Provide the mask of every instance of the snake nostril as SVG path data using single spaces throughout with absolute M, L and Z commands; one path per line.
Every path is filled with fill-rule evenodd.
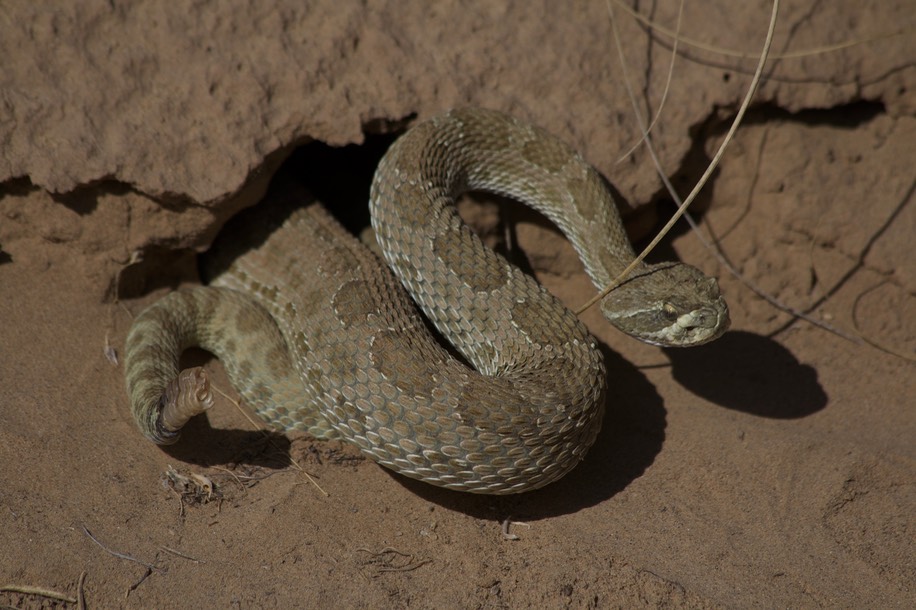
M 707 328 L 713 328 L 717 326 L 718 322 L 718 314 L 714 309 L 708 308 L 704 308 L 700 315 L 698 321 L 700 327 Z
M 670 303 L 665 303 L 662 308 L 662 313 L 665 318 L 670 321 L 675 321 L 678 317 L 678 312 L 676 307 Z

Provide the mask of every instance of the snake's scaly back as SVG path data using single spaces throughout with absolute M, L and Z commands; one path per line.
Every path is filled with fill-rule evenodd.
M 600 428 L 606 379 L 601 352 L 580 321 L 541 286 L 487 247 L 462 223 L 454 209 L 454 199 L 468 189 L 490 190 L 515 197 L 541 210 L 568 235 L 596 283 L 609 282 L 633 257 L 618 215 L 600 177 L 575 153 L 547 133 L 493 111 L 459 109 L 416 126 L 395 143 L 380 164 L 371 192 L 372 224 L 392 271 L 349 234 L 317 203 L 296 210 L 261 245 L 240 257 L 208 287 L 176 292 L 148 308 L 135 321 L 127 340 L 126 369 L 132 409 L 142 431 L 157 443 L 173 441 L 182 423 L 207 407 L 206 379 L 196 370 L 178 382 L 177 356 L 190 344 L 200 344 L 219 356 L 236 388 L 261 416 L 280 429 L 304 429 L 322 438 L 342 437 L 356 444 L 367 456 L 404 475 L 449 488 L 479 493 L 504 494 L 536 489 L 564 475 L 583 458 Z M 684 265 L 644 266 L 602 305 L 621 329 L 650 342 L 683 344 L 707 341 L 724 331 L 728 315 L 714 282 Z M 432 335 L 400 283 L 409 289 L 428 318 L 474 368 L 453 357 Z

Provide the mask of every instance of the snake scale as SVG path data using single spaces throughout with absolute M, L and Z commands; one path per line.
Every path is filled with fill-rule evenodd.
M 217 355 L 242 398 L 274 428 L 305 430 L 320 438 L 343 438 L 357 445 L 366 456 L 401 474 L 447 488 L 485 494 L 510 494 L 539 488 L 563 476 L 584 457 L 600 429 L 606 385 L 605 366 L 596 342 L 577 318 L 539 284 L 488 247 L 459 219 L 454 202 L 465 191 L 483 190 L 515 198 L 545 214 L 571 241 L 596 287 L 607 285 L 635 257 L 610 193 L 599 174 L 568 146 L 539 128 L 500 113 L 479 109 L 458 109 L 417 124 L 394 142 L 378 166 L 370 193 L 371 221 L 387 266 L 316 203 L 296 210 L 263 242 L 240 257 L 209 285 L 173 292 L 144 310 L 134 321 L 126 341 L 126 378 L 132 412 L 143 434 L 160 445 L 174 442 L 186 421 L 213 404 L 208 379 L 200 367 L 178 371 L 178 358 L 185 348 L 197 345 Z M 728 325 L 728 311 L 715 280 L 682 263 L 642 264 L 600 304 L 605 317 L 617 328 L 645 342 L 668 346 L 697 345 L 718 337 Z M 423 315 L 458 352 L 446 350 L 429 329 Z

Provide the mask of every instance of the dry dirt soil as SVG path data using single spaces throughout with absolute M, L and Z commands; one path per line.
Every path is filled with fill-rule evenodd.
M 613 5 L 627 72 L 617 58 L 608 8 L 604 1 L 402 2 L 58 2 L 54 8 L 16 0 L 4 4 L 0 40 L 0 607 L 76 607 L 76 603 L 7 588 L 38 587 L 85 599 L 88 608 L 313 608 L 912 607 L 916 602 L 916 261 L 912 255 L 916 229 L 916 19 L 912 1 L 782 2 L 765 78 L 746 120 L 697 203 L 703 229 L 750 284 L 846 334 L 827 331 L 773 307 L 733 276 L 688 229 L 679 227 L 656 254 L 689 261 L 718 277 L 730 303 L 733 329 L 715 344 L 683 352 L 640 345 L 612 330 L 593 308 L 581 316 L 603 345 L 609 369 L 605 427 L 586 460 L 564 480 L 536 492 L 498 499 L 438 490 L 391 474 L 345 446 L 297 436 L 262 436 L 226 398 L 167 451 L 144 441 L 129 416 L 119 355 L 133 315 L 177 286 L 198 282 L 196 261 L 231 215 L 257 203 L 282 164 L 294 168 L 339 215 L 358 217 L 365 211 L 366 186 L 381 152 L 407 125 L 456 105 L 480 105 L 508 111 L 542 125 L 579 149 L 630 201 L 629 228 L 641 240 L 673 209 L 644 147 L 618 161 L 638 141 L 638 122 L 622 83 L 631 79 L 640 113 L 654 115 L 662 105 L 679 2 L 635 2 L 640 19 Z M 770 14 L 770 2 L 707 0 L 685 4 L 671 86 L 652 133 L 664 172 L 684 194 L 695 184 L 727 129 L 750 82 Z M 541 220 L 513 212 L 520 257 L 546 285 L 573 307 L 595 294 L 567 242 Z M 218 362 L 196 352 L 227 395 L 234 396 Z M 504 208 L 485 202 L 475 215 L 490 226 Z

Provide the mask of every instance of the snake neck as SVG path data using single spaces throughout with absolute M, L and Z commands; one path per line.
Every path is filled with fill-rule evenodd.
M 600 290 L 614 282 L 635 257 L 608 184 L 582 157 L 561 141 L 537 127 L 491 110 L 459 109 L 417 125 L 393 145 L 380 164 L 372 194 L 373 225 L 386 258 L 407 288 L 424 290 L 431 277 L 456 276 L 474 293 L 482 296 L 478 308 L 511 307 L 511 301 L 502 303 L 495 299 L 504 280 L 516 271 L 506 271 L 507 262 L 481 245 L 459 219 L 454 203 L 462 193 L 481 190 L 517 199 L 548 217 L 571 242 L 596 288 Z M 640 263 L 602 303 L 604 316 L 619 329 L 640 340 L 659 345 L 683 346 L 705 342 L 719 336 L 728 325 L 727 309 L 714 281 L 690 266 L 672 262 L 659 266 Z M 431 265 L 422 269 L 410 258 L 431 248 Z M 429 315 L 431 306 L 420 304 Z M 456 292 L 454 299 L 467 300 Z
M 436 328 L 481 372 L 521 371 L 536 361 L 541 346 L 592 342 L 581 322 L 532 279 L 485 245 L 461 220 L 454 205 L 458 197 L 469 190 L 482 190 L 515 198 L 553 219 L 582 253 L 594 238 L 576 227 L 584 227 L 583 219 L 567 214 L 575 199 L 564 195 L 561 177 L 546 168 L 553 162 L 533 150 L 525 152 L 526 144 L 542 144 L 547 135 L 495 112 L 455 111 L 416 125 L 387 151 L 377 170 L 370 197 L 373 227 L 386 261 Z M 586 171 L 575 172 L 581 182 L 598 179 Z M 567 163 L 574 153 L 566 147 L 558 152 Z M 589 266 L 600 270 L 600 258 L 589 258 Z M 578 171 L 588 167 L 578 158 L 573 159 Z
M 494 111 L 475 109 L 458 109 L 429 122 L 430 132 L 437 134 L 424 142 L 425 161 L 417 164 L 420 169 L 417 177 L 420 182 L 432 186 L 430 192 L 443 195 L 432 205 L 443 213 L 450 213 L 455 200 L 468 191 L 485 191 L 512 198 L 526 204 L 551 220 L 572 244 L 596 288 L 602 289 L 613 281 L 635 257 L 608 183 L 574 150 L 544 130 Z M 645 266 L 640 264 L 634 272 L 644 271 Z M 415 136 L 425 138 L 422 128 Z M 451 129 L 441 124 L 452 123 Z

